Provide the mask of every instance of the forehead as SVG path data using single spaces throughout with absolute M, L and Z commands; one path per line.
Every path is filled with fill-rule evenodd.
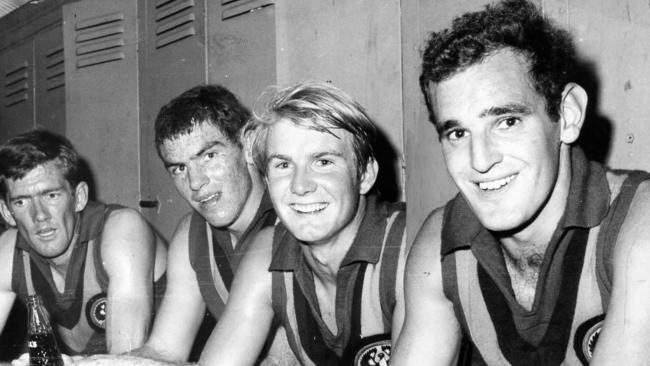
M 171 139 L 164 140 L 160 148 L 161 155 L 165 161 L 182 161 L 194 156 L 207 147 L 214 145 L 219 146 L 223 148 L 241 150 L 238 144 L 231 142 L 225 134 L 217 127 L 207 122 L 204 122 L 197 125 L 188 133 L 177 136 Z
M 451 119 L 458 120 L 480 117 L 484 112 L 496 107 L 511 105 L 518 105 L 533 106 L 544 102 L 543 98 L 534 88 L 530 80 L 528 63 L 524 57 L 506 49 L 490 56 L 482 62 L 468 67 L 450 78 L 429 86 L 429 96 L 438 122 Z
M 51 161 L 36 167 L 30 171 L 23 177 L 17 180 L 9 179 L 6 180 L 7 192 L 10 196 L 15 196 L 21 194 L 25 194 L 49 189 L 60 188 L 69 188 L 69 184 L 65 178 L 63 171 L 55 162 Z
M 314 125 L 298 125 L 286 119 L 281 119 L 270 128 L 267 147 L 267 152 L 269 155 L 278 154 L 315 154 L 325 152 L 334 152 L 342 154 L 351 153 L 353 139 L 351 133 L 341 129 L 333 128 L 329 130 L 331 132 L 324 132 L 313 129 Z

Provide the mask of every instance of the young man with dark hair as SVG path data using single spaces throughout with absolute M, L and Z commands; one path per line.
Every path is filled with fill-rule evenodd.
M 394 365 L 449 365 L 454 363 L 464 335 L 473 365 L 643 365 L 650 359 L 650 239 L 650 176 L 646 172 L 610 170 L 588 160 L 576 144 L 585 116 L 588 95 L 572 78 L 575 59 L 571 36 L 545 19 L 534 5 L 525 0 L 507 0 L 455 19 L 451 28 L 431 34 L 424 55 L 420 82 L 431 119 L 438 131 L 448 171 L 461 192 L 444 207 L 432 212 L 421 228 L 408 259 L 406 278 L 406 317 L 393 360 Z
M 171 362 L 183 362 L 187 360 L 207 308 L 215 319 L 220 318 L 229 295 L 232 281 L 244 254 L 251 245 L 251 240 L 260 229 L 275 224 L 276 216 L 267 194 L 265 185 L 253 163 L 246 158 L 246 148 L 242 141 L 242 129 L 251 114 L 230 91 L 219 85 L 200 85 L 185 91 L 161 108 L 155 122 L 155 139 L 158 152 L 178 191 L 193 209 L 180 222 L 170 242 L 168 264 L 168 285 L 150 337 L 144 346 L 131 354 L 135 356 Z M 285 339 L 280 334 L 269 353 L 267 363 L 277 357 L 283 360 Z M 110 364 L 140 362 L 133 358 L 122 357 L 121 359 L 104 359 Z
M 148 334 L 154 311 L 154 281 L 164 280 L 166 245 L 137 211 L 117 205 L 106 205 L 88 200 L 88 185 L 81 175 L 80 157 L 66 138 L 42 130 L 35 130 L 16 136 L 0 146 L 0 213 L 11 228 L 0 235 L 0 332 L 3 328 L 15 299 L 25 302 L 30 294 L 40 295 L 59 339 L 62 352 L 68 354 L 119 353 L 129 351 L 143 344 Z

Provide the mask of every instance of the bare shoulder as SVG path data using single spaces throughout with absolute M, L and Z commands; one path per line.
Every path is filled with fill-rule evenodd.
M 187 243 L 190 229 L 190 226 L 193 214 L 194 213 L 190 212 L 185 215 L 180 219 L 172 236 L 172 239 L 170 243 L 171 246 L 178 245 L 177 242 L 183 242 Z
M 11 278 L 13 267 L 13 260 L 17 230 L 13 228 L 11 228 L 0 234 L 0 290 L 11 288 Z
M 140 227 L 145 228 L 149 228 L 149 224 L 140 212 L 130 207 L 124 207 L 111 211 L 106 219 L 104 226 L 105 230 L 119 230 L 125 228 L 135 228 Z
M 650 181 L 645 181 L 640 184 L 631 203 L 624 222 L 621 227 L 616 247 L 614 252 L 615 264 L 621 262 L 621 265 L 644 258 L 650 258 Z M 635 260 L 635 256 L 642 256 Z
M 426 217 L 417 234 L 413 244 L 412 252 L 415 251 L 419 255 L 426 253 L 430 256 L 439 253 L 441 232 L 444 212 L 444 207 L 441 207 L 434 210 Z
M 262 229 L 256 233 L 242 263 L 242 266 L 247 266 L 249 271 L 255 268 L 261 268 L 266 273 L 269 265 L 270 265 L 273 253 L 273 243 L 274 227 L 270 226 Z

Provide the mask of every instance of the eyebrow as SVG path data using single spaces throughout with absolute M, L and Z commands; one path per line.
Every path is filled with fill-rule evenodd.
M 218 145 L 222 146 L 226 146 L 223 142 L 216 140 L 212 140 L 214 141 L 210 141 L 206 142 L 200 150 L 190 158 L 191 160 L 196 158 L 200 156 L 206 152 L 208 150 Z M 165 168 L 168 168 L 180 165 L 182 163 L 174 162 L 170 162 L 165 160 L 163 161 Z
M 480 112 L 478 116 L 480 118 L 484 118 L 488 116 L 500 116 L 509 114 L 522 115 L 528 115 L 532 113 L 531 108 L 525 105 L 516 103 L 508 104 L 502 106 L 497 106 L 486 109 Z M 436 129 L 439 135 L 446 131 L 458 127 L 460 124 L 459 120 L 451 119 L 445 121 L 441 123 L 436 123 Z
M 332 155 L 330 156 L 344 157 L 343 153 L 339 151 L 334 151 L 333 150 L 329 151 L 317 152 L 310 155 L 312 159 L 316 158 L 317 159 L 322 157 L 325 156 Z M 267 157 L 267 162 L 271 161 L 273 159 L 277 159 L 290 161 L 292 160 L 290 157 L 283 154 L 272 154 Z

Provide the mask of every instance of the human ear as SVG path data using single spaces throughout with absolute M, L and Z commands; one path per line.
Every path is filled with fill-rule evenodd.
M 568 83 L 565 88 L 562 94 L 562 99 L 560 107 L 560 138 L 563 143 L 568 144 L 575 142 L 578 138 L 585 119 L 588 97 L 586 91 L 579 85 L 575 83 Z
M 88 190 L 89 192 L 88 184 L 83 181 L 78 183 L 75 189 L 75 212 L 79 212 L 84 209 L 88 201 Z
M 5 201 L 5 200 L 0 199 L 0 214 L 6 223 L 7 223 L 11 226 L 14 227 L 16 226 L 16 222 L 12 214 Z
M 242 145 L 243 152 L 247 163 L 248 164 L 254 165 L 253 152 L 253 145 L 254 135 L 253 130 L 247 130 L 242 133 L 240 140 Z
M 377 178 L 379 169 L 377 161 L 371 157 L 366 164 L 366 168 L 360 179 L 360 194 L 366 194 L 373 186 Z

